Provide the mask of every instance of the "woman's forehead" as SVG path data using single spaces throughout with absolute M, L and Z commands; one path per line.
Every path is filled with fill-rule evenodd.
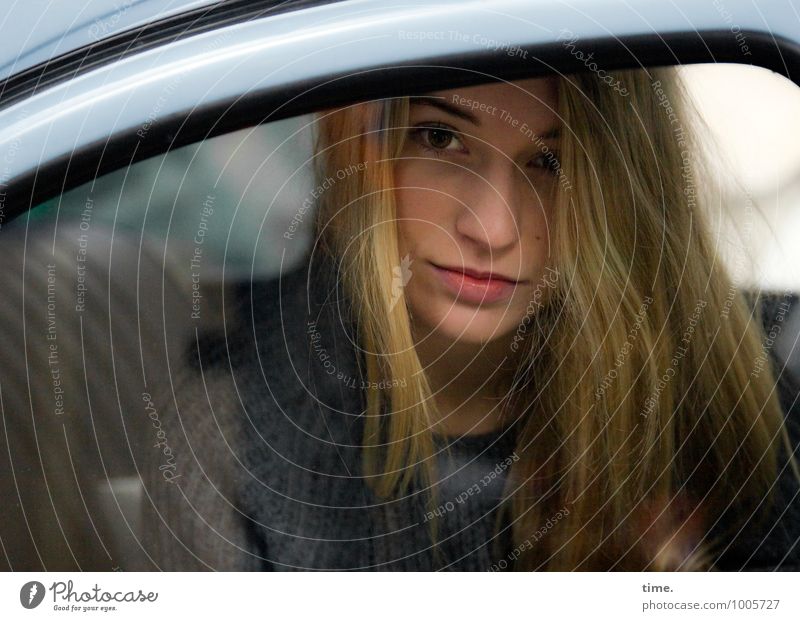
M 431 92 L 430 96 L 450 98 L 454 95 L 459 95 L 473 99 L 495 100 L 504 99 L 518 99 L 522 101 L 555 99 L 557 92 L 556 77 L 545 77 L 543 78 L 534 78 L 509 82 L 493 82 L 470 86 L 465 86 Z
M 551 126 L 558 115 L 556 110 L 557 96 L 557 83 L 554 77 L 522 80 L 515 82 L 500 82 L 436 91 L 423 96 L 410 99 L 412 104 L 428 104 L 455 115 L 477 126 L 487 125 L 487 129 L 496 125 L 535 126 L 541 129 Z M 412 105 L 412 110 L 422 111 L 422 105 Z

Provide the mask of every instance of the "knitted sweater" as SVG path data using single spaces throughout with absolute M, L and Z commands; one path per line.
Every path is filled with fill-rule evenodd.
M 495 537 L 495 519 L 509 468 L 514 459 L 514 429 L 458 438 L 436 435 L 436 442 L 443 450 L 436 456 L 439 469 L 439 544 L 435 555 L 428 529 L 431 516 L 418 489 L 402 499 L 387 502 L 376 497 L 361 474 L 360 447 L 366 393 L 352 325 L 341 285 L 326 264 L 310 268 L 308 261 L 277 279 L 244 288 L 236 324 L 230 324 L 225 339 L 199 336 L 185 369 L 174 369 L 174 395 L 163 395 L 159 403 L 164 442 L 171 450 L 141 470 L 147 493 L 143 513 L 145 547 L 157 567 L 166 570 L 486 570 L 510 565 L 512 545 L 506 522 Z M 745 533 L 724 550 L 717 567 L 724 570 L 800 568 L 800 497 L 796 483 L 783 473 L 781 503 L 763 531 Z

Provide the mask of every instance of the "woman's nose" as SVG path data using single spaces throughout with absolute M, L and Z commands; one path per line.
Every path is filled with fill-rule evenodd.
M 519 194 L 518 189 L 519 174 L 511 161 L 496 163 L 479 171 L 475 171 L 469 182 L 465 184 L 462 205 L 456 226 L 458 232 L 476 243 L 495 252 L 501 251 L 515 244 L 519 237 L 517 215 Z

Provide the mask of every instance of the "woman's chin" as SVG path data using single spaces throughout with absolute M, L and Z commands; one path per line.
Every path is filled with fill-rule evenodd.
M 483 309 L 471 309 L 467 313 L 452 308 L 447 314 L 436 317 L 425 318 L 423 322 L 423 336 L 428 335 L 455 343 L 479 345 L 505 338 L 510 340 L 515 324 L 507 327 L 508 317 L 502 318 L 502 310 L 493 312 Z

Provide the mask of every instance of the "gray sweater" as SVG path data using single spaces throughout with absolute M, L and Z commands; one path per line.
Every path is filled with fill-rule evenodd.
M 147 496 L 143 513 L 145 545 L 154 564 L 165 570 L 486 570 L 511 565 L 512 546 L 506 522 L 495 536 L 495 520 L 509 466 L 514 461 L 514 428 L 479 436 L 436 437 L 443 450 L 437 457 L 440 470 L 440 543 L 435 554 L 428 533 L 429 513 L 419 492 L 392 503 L 377 499 L 363 478 L 359 458 L 365 399 L 352 322 L 344 310 L 350 307 L 330 266 L 305 263 L 278 279 L 244 288 L 236 320 L 228 319 L 227 338 L 199 335 L 185 368 L 172 370 L 174 394 L 154 396 L 169 452 L 159 450 L 142 470 Z M 784 472 L 780 505 L 764 531 L 746 532 L 724 550 L 717 567 L 724 570 L 800 569 L 800 500 L 797 485 Z

